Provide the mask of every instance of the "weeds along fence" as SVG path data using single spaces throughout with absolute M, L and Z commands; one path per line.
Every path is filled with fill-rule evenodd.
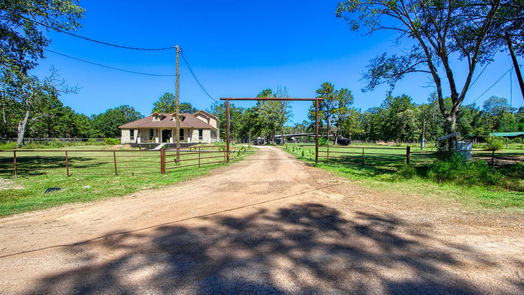
M 428 165 L 437 159 L 437 155 L 435 149 L 426 149 L 414 148 L 410 146 L 402 147 L 374 146 L 319 146 L 318 158 L 319 162 L 328 163 L 338 163 L 355 164 L 369 166 L 397 166 L 406 164 L 418 166 Z M 484 149 L 473 149 L 471 152 L 472 160 L 479 160 L 486 161 L 493 166 L 501 166 L 511 164 L 524 163 L 524 150 L 520 151 L 495 151 Z M 314 159 L 314 151 L 315 145 L 309 145 L 289 145 L 285 147 L 295 154 L 304 158 Z
M 77 175 L 134 175 L 158 173 L 163 174 L 186 167 L 199 167 L 227 162 L 227 154 L 223 147 L 210 145 L 190 148 L 177 150 L 86 150 L 78 149 L 56 150 L 45 149 L 39 150 L 0 150 L 0 177 L 42 175 L 55 175 L 64 174 L 68 176 Z M 241 147 L 237 150 L 229 151 L 229 158 L 234 159 L 247 152 L 247 148 Z

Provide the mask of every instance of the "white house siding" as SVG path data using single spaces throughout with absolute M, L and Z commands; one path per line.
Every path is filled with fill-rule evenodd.
M 171 130 L 173 136 L 166 141 L 170 143 L 175 143 L 175 128 L 142 128 L 140 129 L 121 129 L 121 144 L 142 143 L 158 143 L 165 142 L 165 139 L 162 138 L 162 130 Z M 217 138 L 212 138 L 211 135 L 212 131 L 209 129 L 203 129 L 203 137 L 201 140 L 199 137 L 199 129 L 189 129 L 183 128 L 184 132 L 184 137 L 180 142 L 189 143 L 211 143 L 217 141 L 218 139 L 218 130 L 215 131 Z M 149 135 L 150 129 L 153 129 L 153 138 L 150 140 Z M 130 137 L 130 130 L 134 130 L 134 137 L 132 140 Z

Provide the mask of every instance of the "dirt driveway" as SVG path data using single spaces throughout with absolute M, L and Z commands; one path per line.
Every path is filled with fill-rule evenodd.
M 140 192 L 124 197 L 84 204 L 75 204 L 0 219 L 0 294 L 88 294 L 92 293 L 133 294 L 448 294 L 524 294 L 524 218 L 522 214 L 471 210 L 450 201 L 445 202 L 422 196 L 384 193 L 364 189 L 355 184 L 299 162 L 276 148 L 264 147 L 242 162 L 217 170 L 211 174 L 171 187 Z

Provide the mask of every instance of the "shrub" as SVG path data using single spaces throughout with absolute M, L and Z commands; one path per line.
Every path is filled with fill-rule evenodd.
M 428 177 L 438 182 L 452 182 L 464 185 L 497 185 L 502 183 L 504 176 L 497 170 L 489 166 L 487 162 L 483 161 L 468 162 L 464 162 L 460 156 L 456 154 L 446 161 L 438 161 L 429 166 Z
M 495 137 L 488 137 L 487 140 L 486 145 L 487 149 L 494 151 L 495 151 L 503 149 L 504 145 L 504 141 L 502 139 Z
M 120 143 L 120 140 L 119 140 L 115 138 L 104 138 L 104 143 L 107 145 L 116 145 Z
M 320 137 L 318 140 L 318 144 L 321 146 L 325 146 L 329 144 L 330 143 L 328 139 L 325 137 Z
M 3 143 L 0 143 L 0 150 L 3 150 L 16 149 L 16 142 L 7 142 Z
M 397 171 L 397 175 L 403 178 L 409 179 L 413 178 L 416 174 L 416 170 L 411 165 L 407 165 L 407 164 L 398 169 Z

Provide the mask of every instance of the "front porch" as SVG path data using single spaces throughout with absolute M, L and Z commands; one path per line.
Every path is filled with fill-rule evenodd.
M 140 144 L 145 144 L 176 143 L 175 136 L 176 131 L 175 128 L 145 128 L 141 129 L 137 129 L 138 133 L 135 143 Z M 180 143 L 192 143 L 192 139 L 189 135 L 192 133 L 192 129 L 186 128 L 180 128 Z

